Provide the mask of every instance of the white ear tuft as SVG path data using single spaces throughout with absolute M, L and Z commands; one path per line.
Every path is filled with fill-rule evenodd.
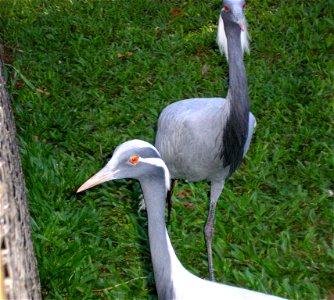
M 249 34 L 247 28 L 247 26 L 245 31 L 241 31 L 241 36 L 240 34 L 241 41 L 241 45 L 243 53 L 245 52 L 248 53 L 250 52 L 249 43 L 249 38 L 250 40 Z
M 222 55 L 225 54 L 226 59 L 228 60 L 228 51 L 227 40 L 223 20 L 220 13 L 219 15 L 218 27 L 217 36 L 217 43 L 219 47 L 219 49 Z
M 162 168 L 164 172 L 165 181 L 166 193 L 170 190 L 171 186 L 171 182 L 170 173 L 165 163 L 164 162 L 161 158 L 143 158 L 141 156 L 139 161 L 156 166 Z

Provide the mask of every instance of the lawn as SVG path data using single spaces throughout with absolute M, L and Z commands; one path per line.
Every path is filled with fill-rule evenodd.
M 106 184 L 79 195 L 74 194 L 77 188 L 104 165 L 118 144 L 129 139 L 138 138 L 154 143 L 158 114 L 168 104 L 184 98 L 226 96 L 228 83 L 228 68 L 225 58 L 220 56 L 215 40 L 221 1 L 195 1 L 121 0 L 108 1 L 32 0 L 1 0 L 0 5 L 0 28 L 1 50 L 15 117 L 32 221 L 33 237 L 38 263 L 44 299 L 155 299 L 156 295 L 147 237 L 147 221 L 145 212 L 138 212 L 141 191 L 137 181 L 127 180 Z M 240 168 L 227 182 L 217 207 L 214 258 L 217 281 L 295 299 L 324 299 L 334 294 L 333 247 L 334 201 L 334 90 L 334 5 L 333 1 L 274 0 L 254 1 L 247 1 L 246 13 L 251 37 L 251 53 L 245 57 L 252 113 L 257 117 L 257 126 L 248 155 Z M 207 194 L 210 186 L 204 182 L 192 184 L 179 181 L 174 194 L 171 223 L 168 227 L 173 244 L 182 263 L 195 274 L 204 278 L 208 277 L 203 229 L 208 205 Z

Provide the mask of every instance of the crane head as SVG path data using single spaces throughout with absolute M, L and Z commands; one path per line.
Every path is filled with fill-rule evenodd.
M 228 53 L 227 40 L 225 30 L 224 22 L 228 22 L 233 23 L 239 26 L 241 31 L 240 35 L 242 50 L 248 52 L 249 52 L 249 36 L 247 28 L 247 23 L 244 12 L 247 3 L 243 0 L 222 0 L 222 7 L 219 18 L 217 37 L 217 42 L 221 53 L 225 55 L 228 61 Z
M 140 180 L 151 177 L 161 176 L 161 170 L 163 170 L 163 176 L 165 177 L 166 193 L 170 186 L 170 177 L 169 172 L 159 153 L 154 146 L 146 142 L 139 140 L 131 140 L 119 145 L 115 150 L 112 157 L 104 168 L 103 168 L 97 173 L 83 184 L 77 191 L 77 193 L 111 180 L 127 178 L 132 178 Z
M 226 20 L 230 20 L 228 21 L 233 22 L 239 25 L 241 30 L 244 31 L 247 29 L 246 26 L 246 22 L 245 18 L 244 11 L 246 4 L 244 0 L 224 0 L 222 1 L 222 5 L 221 16 Z

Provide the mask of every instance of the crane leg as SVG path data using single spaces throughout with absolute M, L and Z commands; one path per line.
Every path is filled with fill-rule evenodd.
M 214 234 L 214 230 L 215 212 L 217 202 L 222 191 L 224 186 L 224 181 L 222 182 L 211 182 L 210 203 L 207 221 L 205 225 L 204 231 L 207 248 L 208 260 L 208 266 L 210 278 L 211 281 L 215 281 L 214 277 L 214 273 L 212 255 L 212 242 Z
M 168 209 L 168 213 L 167 224 L 171 223 L 170 222 L 170 218 L 172 205 L 172 195 L 173 191 L 176 181 L 176 179 L 171 179 L 171 184 L 169 192 L 168 190 L 167 193 L 166 200 Z

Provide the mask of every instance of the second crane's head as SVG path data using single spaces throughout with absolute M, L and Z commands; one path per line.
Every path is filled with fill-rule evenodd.
M 246 25 L 246 21 L 244 13 L 244 11 L 246 4 L 244 0 L 222 0 L 222 5 L 221 16 L 225 22 L 229 22 L 234 23 L 239 26 L 242 31 L 244 31 L 247 29 Z
M 159 177 L 165 179 L 166 192 L 170 187 L 170 177 L 169 172 L 159 153 L 154 146 L 144 141 L 138 140 L 130 140 L 120 145 L 116 148 L 112 157 L 104 168 L 103 168 L 92 177 L 85 182 L 76 192 L 80 192 L 100 184 L 111 180 L 127 178 L 133 178 L 142 181 L 146 180 L 151 181 L 156 179 Z
M 247 23 L 244 12 L 245 11 L 246 3 L 244 0 L 222 0 L 222 8 L 219 16 L 219 20 L 217 36 L 217 42 L 219 47 L 222 54 L 224 53 L 228 60 L 228 41 L 226 35 L 226 27 L 231 26 L 236 28 L 240 28 L 240 36 L 241 46 L 243 51 L 249 52 L 248 32 L 247 27 Z

